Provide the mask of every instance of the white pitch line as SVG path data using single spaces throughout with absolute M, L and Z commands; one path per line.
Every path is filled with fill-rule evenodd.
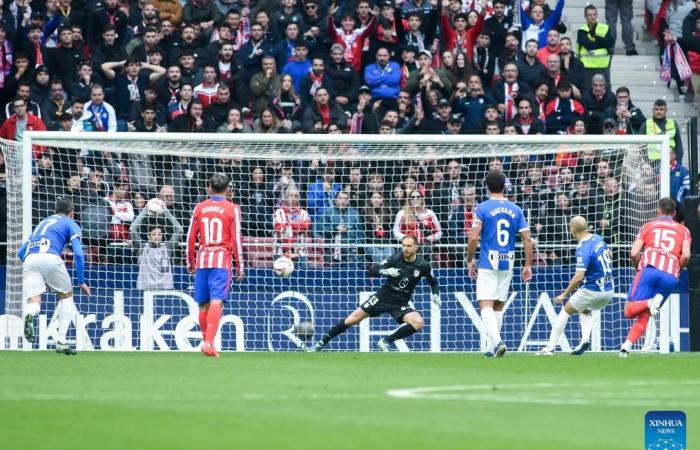
M 630 381 L 621 383 L 607 382 L 572 383 L 527 383 L 499 385 L 495 384 L 438 386 L 430 386 L 389 390 L 386 394 L 395 398 L 429 400 L 455 400 L 483 402 L 517 403 L 567 405 L 648 406 L 664 406 L 695 407 L 700 406 L 700 401 L 693 399 L 674 399 L 654 397 L 648 398 L 639 398 L 639 394 L 633 393 L 629 396 L 626 392 L 617 394 L 603 392 L 599 394 L 592 392 L 586 393 L 589 398 L 584 398 L 580 392 L 568 393 L 563 392 L 545 393 L 541 396 L 527 395 L 526 391 L 521 395 L 507 391 L 535 389 L 553 389 L 615 387 L 632 387 L 682 385 L 700 385 L 700 380 L 681 380 L 679 381 Z

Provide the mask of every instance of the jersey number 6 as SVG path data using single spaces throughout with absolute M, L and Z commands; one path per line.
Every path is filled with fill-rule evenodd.
M 508 228 L 510 227 L 510 223 L 505 219 L 499 219 L 496 224 L 497 234 L 497 242 L 499 246 L 504 247 L 508 245 L 509 239 L 509 232 Z

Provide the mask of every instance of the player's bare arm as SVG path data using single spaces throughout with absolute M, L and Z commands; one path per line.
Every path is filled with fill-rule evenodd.
M 555 304 L 560 304 L 573 293 L 583 280 L 585 276 L 586 270 L 577 270 L 574 275 L 571 279 L 566 289 L 559 295 L 555 299 Z
M 476 263 L 474 259 L 475 252 L 479 241 L 482 229 L 482 223 L 478 220 L 476 220 L 473 225 L 470 231 L 467 249 L 467 259 L 469 274 L 470 278 L 476 279 L 477 273 L 477 267 Z
M 641 239 L 636 239 L 631 250 L 631 259 L 635 267 L 639 264 L 639 263 L 644 245 L 644 241 Z

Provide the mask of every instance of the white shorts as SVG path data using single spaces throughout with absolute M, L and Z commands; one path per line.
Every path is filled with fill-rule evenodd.
M 479 268 L 476 283 L 476 292 L 477 300 L 496 300 L 506 303 L 508 296 L 513 273 L 511 270 L 492 270 Z
M 72 283 L 63 259 L 57 255 L 49 253 L 29 254 L 23 264 L 22 281 L 23 291 L 25 299 L 40 295 L 46 292 L 47 285 L 52 292 L 65 293 L 72 292 Z
M 590 310 L 599 310 L 605 307 L 612 299 L 613 295 L 613 291 L 594 291 L 582 288 L 576 291 L 572 296 L 569 301 L 574 308 L 579 312 Z

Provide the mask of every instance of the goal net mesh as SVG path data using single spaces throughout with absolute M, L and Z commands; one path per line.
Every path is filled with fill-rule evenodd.
M 28 347 L 22 338 L 22 276 L 17 250 L 28 234 L 24 211 L 31 211 L 32 228 L 51 213 L 58 197 L 72 198 L 86 256 L 86 278 L 94 293 L 90 299 L 75 290 L 76 305 L 80 313 L 70 335 L 79 349 L 158 350 L 196 350 L 201 340 L 193 294 L 193 277 L 185 271 L 183 255 L 193 205 L 207 197 L 207 178 L 214 173 L 224 173 L 231 179 L 229 197 L 242 208 L 245 278 L 241 284 L 234 281 L 223 315 L 219 346 L 224 350 L 299 350 L 355 308 L 383 282 L 368 276 L 367 267 L 381 262 L 400 247 L 400 237 L 411 233 L 419 239 L 421 254 L 430 260 L 441 286 L 442 308 L 431 307 L 427 283 L 420 284 L 414 296 L 415 307 L 425 316 L 426 328 L 396 345 L 400 351 L 480 351 L 484 344 L 474 286 L 465 269 L 465 248 L 475 206 L 489 196 L 483 179 L 489 170 L 501 170 L 507 175 L 507 196 L 523 208 L 535 242 L 532 282 L 525 284 L 519 279 L 520 253 L 501 331 L 508 348 L 532 351 L 545 343 L 559 307 L 552 303 L 573 274 L 575 243 L 567 232 L 572 215 L 586 216 L 591 230 L 603 236 L 613 250 L 617 298 L 595 318 L 593 349 L 612 350 L 620 345 L 630 324 L 621 311 L 633 274 L 628 252 L 641 224 L 654 217 L 659 196 L 658 167 L 648 161 L 646 144 L 577 144 L 563 141 L 553 144 L 467 142 L 405 143 L 367 143 L 349 137 L 343 142 L 283 142 L 208 141 L 205 134 L 177 142 L 160 140 L 157 134 L 148 141 L 106 141 L 86 134 L 84 140 L 35 140 L 31 180 L 23 179 L 21 144 L 2 142 L 7 174 L 8 243 L 5 311 L 0 328 L 4 348 Z M 379 338 L 398 326 L 389 316 L 372 318 L 335 339 L 328 348 L 340 350 L 371 350 Z M 54 294 L 45 295 L 35 348 L 51 348 L 56 334 Z M 271 268 L 274 260 L 285 253 L 295 261 L 295 270 L 289 278 L 276 277 Z M 580 334 L 577 320 L 571 320 L 560 346 L 565 350 L 577 344 Z M 31 190 L 31 209 L 23 204 L 22 187 Z M 72 255 L 68 247 L 63 255 L 72 274 Z M 652 332 L 646 345 L 655 345 Z M 159 203 L 166 209 L 157 214 Z

